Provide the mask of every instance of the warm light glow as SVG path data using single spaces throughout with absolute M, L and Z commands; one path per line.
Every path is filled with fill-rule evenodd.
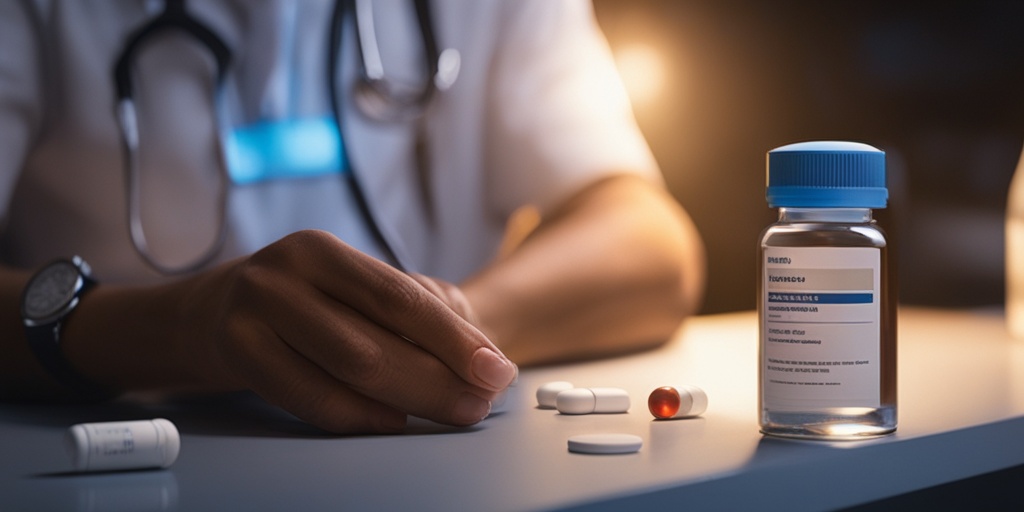
M 503 259 L 509 255 L 523 243 L 526 239 L 540 224 L 542 219 L 539 208 L 533 205 L 526 205 L 514 211 L 507 222 L 506 230 L 498 251 L 499 259 Z
M 630 98 L 635 105 L 647 104 L 656 101 L 660 95 L 664 86 L 666 71 L 663 57 L 659 51 L 650 45 L 642 44 L 626 45 L 615 51 L 615 61 Z

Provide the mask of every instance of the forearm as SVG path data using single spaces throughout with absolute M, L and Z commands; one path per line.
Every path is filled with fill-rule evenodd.
M 94 383 L 115 393 L 151 389 L 179 389 L 200 386 L 212 387 L 210 354 L 201 352 L 189 332 L 189 321 L 180 305 L 190 303 L 177 295 L 187 288 L 187 281 L 166 285 L 143 287 L 115 286 L 101 283 L 85 294 L 78 306 L 61 326 L 60 352 L 78 373 Z M 36 360 L 30 349 L 20 315 L 20 295 L 30 273 L 5 269 L 0 274 L 0 301 L 3 313 L 0 318 L 5 335 L 0 343 L 0 379 L 0 392 L 7 398 L 38 398 L 70 396 L 69 390 L 62 389 Z
M 512 360 L 522 365 L 561 360 L 603 356 L 653 346 L 666 341 L 686 315 L 695 312 L 703 292 L 704 256 L 699 236 L 683 210 L 661 190 L 635 178 L 625 177 L 604 181 L 583 192 L 539 226 L 517 249 L 462 285 L 483 329 Z
M 212 389 L 220 387 L 214 374 L 223 366 L 213 359 L 216 352 L 202 342 L 210 337 L 202 334 L 201 317 L 188 314 L 187 307 L 198 307 L 199 297 L 189 298 L 188 293 L 198 293 L 199 288 L 191 285 L 193 280 L 210 278 L 202 276 L 168 284 L 155 286 L 99 286 L 87 295 L 69 320 L 63 336 L 64 354 L 81 372 L 101 385 L 117 391 L 196 389 Z

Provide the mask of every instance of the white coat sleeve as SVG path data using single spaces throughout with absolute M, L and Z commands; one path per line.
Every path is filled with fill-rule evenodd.
M 531 0 L 504 3 L 507 11 L 502 18 L 506 23 L 499 38 L 492 70 L 492 94 L 489 98 L 489 112 L 487 146 L 490 180 L 488 187 L 492 208 L 505 215 L 523 204 L 532 204 L 544 211 L 555 207 L 582 188 L 603 178 L 622 173 L 635 173 L 660 184 L 662 179 L 656 163 L 635 122 L 626 92 L 614 64 L 609 47 L 598 27 L 590 3 L 584 0 Z

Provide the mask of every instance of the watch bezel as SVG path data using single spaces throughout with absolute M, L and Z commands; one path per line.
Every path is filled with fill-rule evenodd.
M 30 279 L 24 290 L 21 303 L 21 311 L 25 326 L 32 327 L 50 324 L 65 316 L 77 306 L 81 292 L 86 287 L 89 268 L 78 256 L 70 260 L 63 259 L 52 262 L 41 269 Z M 38 308 L 30 305 L 39 294 L 47 294 L 52 296 L 44 298 L 54 305 L 43 308 Z M 54 276 L 60 278 L 64 282 L 57 282 L 59 289 L 41 289 L 40 287 L 52 284 Z M 69 270 L 74 273 L 73 279 L 55 274 L 59 272 L 63 273 Z

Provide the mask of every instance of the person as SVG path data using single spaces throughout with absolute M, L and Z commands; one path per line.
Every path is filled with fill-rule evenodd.
M 55 357 L 84 383 L 114 394 L 143 390 L 206 392 L 248 390 L 319 428 L 338 433 L 401 432 L 409 414 L 450 425 L 471 425 L 488 416 L 492 401 L 515 380 L 518 366 L 609 356 L 663 344 L 699 303 L 703 282 L 703 247 L 690 218 L 666 191 L 656 164 L 640 134 L 589 4 L 582 0 L 494 2 L 434 1 L 431 5 L 439 45 L 459 51 L 458 77 L 418 114 L 375 120 L 356 106 L 360 56 L 350 16 L 335 49 L 328 45 L 332 7 L 328 2 L 194 2 L 187 13 L 219 35 L 232 53 L 222 77 L 203 42 L 169 30 L 140 46 L 131 65 L 140 142 L 137 156 L 126 155 L 116 115 L 111 74 L 130 34 L 160 13 L 162 2 L 115 3 L 23 1 L 0 4 L 0 140 L 0 304 L 0 388 L 5 399 L 45 399 L 77 396 L 38 361 L 27 335 L 21 301 L 31 276 L 55 257 L 82 256 L 96 282 L 44 337 L 58 345 Z M 223 185 L 219 155 L 245 146 L 244 136 L 319 117 L 331 111 L 327 61 L 336 58 L 343 162 L 330 172 L 297 177 L 268 174 Z M 374 1 L 373 22 L 386 71 L 398 84 L 422 82 L 423 64 L 414 14 L 401 2 Z M 214 259 L 186 272 L 155 272 L 142 256 L 183 267 L 208 247 L 216 247 Z M 129 237 L 133 199 L 146 237 L 145 252 Z M 225 192 L 224 243 L 218 246 L 218 190 Z

